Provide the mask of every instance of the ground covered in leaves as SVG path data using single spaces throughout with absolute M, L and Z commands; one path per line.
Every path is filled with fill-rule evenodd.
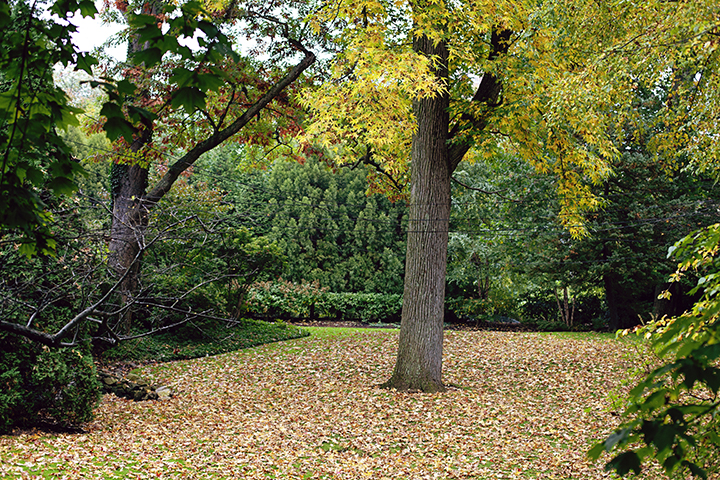
M 468 479 L 520 478 L 559 479 L 609 478 L 600 465 L 589 464 L 584 457 L 590 443 L 618 424 L 607 395 L 617 389 L 637 362 L 638 349 L 635 343 L 593 334 L 550 334 L 474 331 L 447 331 L 445 344 L 444 381 L 453 387 L 441 394 L 409 394 L 377 388 L 391 373 L 397 346 L 397 330 L 361 329 L 312 329 L 312 336 L 221 355 L 146 367 L 142 374 L 154 383 L 169 385 L 178 393 L 168 402 L 135 402 L 106 395 L 97 411 L 97 419 L 81 434 L 55 434 L 28 432 L 0 437 L 0 478 L 189 478 Z

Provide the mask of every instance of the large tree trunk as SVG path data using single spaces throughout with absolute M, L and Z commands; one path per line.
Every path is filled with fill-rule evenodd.
M 122 277 L 129 268 L 130 270 L 122 281 L 119 290 L 122 304 L 126 306 L 130 304 L 134 295 L 137 291 L 140 266 L 139 256 L 143 243 L 148 220 L 147 209 L 142 203 L 148 183 L 148 170 L 137 164 L 129 165 L 113 164 L 111 172 L 113 208 L 112 214 L 111 239 L 109 245 L 109 263 L 118 278 Z M 132 307 L 130 306 L 123 314 L 120 320 L 122 330 L 128 334 L 132 324 Z
M 440 92 L 436 97 L 416 100 L 413 105 L 417 124 L 417 131 L 413 138 L 411 165 L 411 189 L 403 304 L 398 354 L 393 374 L 383 387 L 431 392 L 444 390 L 442 379 L 443 322 L 448 233 L 451 198 L 450 180 L 453 172 L 471 146 L 469 138 L 457 139 L 471 129 L 481 131 L 487 127 L 488 116 L 465 113 L 451 130 L 449 119 L 449 94 Z M 448 45 L 442 41 L 436 44 L 426 37 L 414 39 L 414 48 L 418 53 L 434 57 L 437 65 L 436 75 L 444 83 L 448 76 Z M 500 105 L 501 83 L 493 74 L 487 73 L 482 77 L 472 101 L 492 108 Z M 494 28 L 491 35 L 490 60 L 507 53 L 511 31 Z
M 408 230 L 403 304 L 398 355 L 393 376 L 384 386 L 404 390 L 420 390 L 426 392 L 443 391 L 444 387 L 441 379 L 442 367 L 443 327 L 446 264 L 450 207 L 450 180 L 451 172 L 447 143 L 449 128 L 449 98 L 446 93 L 435 97 L 417 100 L 414 105 L 418 129 L 413 139 L 411 173 L 410 216 Z M 448 47 L 442 42 L 435 46 L 426 36 L 415 41 L 415 50 L 427 55 L 436 55 L 441 65 L 437 72 L 438 77 L 447 78 Z
M 148 224 L 148 210 L 141 200 L 145 198 L 148 182 L 148 168 L 138 163 L 131 164 L 113 163 L 111 172 L 112 220 L 108 262 L 118 278 L 125 276 L 119 288 L 122 306 L 127 306 L 118 323 L 126 335 L 131 330 L 133 309 L 131 303 L 138 289 L 140 266 L 140 256 L 146 229 Z M 129 149 L 134 154 L 139 154 L 152 140 L 153 124 L 147 119 L 138 130 L 136 136 Z M 128 41 L 128 58 L 150 46 L 146 43 L 140 43 L 138 35 L 131 35 Z M 142 10 L 143 14 L 156 16 L 161 12 L 162 0 L 151 0 L 143 4 Z M 149 92 L 141 91 L 140 96 L 141 103 L 149 102 Z

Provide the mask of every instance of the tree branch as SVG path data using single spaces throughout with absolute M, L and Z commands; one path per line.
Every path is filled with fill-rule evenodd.
M 450 172 L 454 171 L 472 145 L 472 141 L 467 138 L 459 138 L 475 130 L 482 130 L 487 126 L 488 118 L 486 114 L 479 117 L 469 113 L 463 113 L 460 118 L 453 126 L 448 136 L 450 142 L 449 151 Z M 472 99 L 472 103 L 485 103 L 489 109 L 495 108 L 501 104 L 502 83 L 493 74 L 485 72 Z M 497 27 L 493 27 L 491 38 L 491 48 L 487 58 L 492 61 L 502 54 L 507 53 L 510 43 L 511 31 L 506 29 L 501 30 Z
M 454 177 L 451 177 L 451 180 L 465 188 L 485 194 L 490 195 L 496 195 L 505 200 L 510 202 L 519 203 L 523 203 L 519 200 L 511 199 L 500 194 L 503 192 L 507 190 L 507 189 L 496 191 L 489 191 L 479 188 L 468 185 L 462 182 Z
M 145 200 L 149 203 L 148 208 L 152 208 L 170 189 L 181 173 L 191 166 L 202 154 L 216 147 L 242 129 L 288 86 L 298 79 L 304 71 L 314 63 L 316 58 L 314 54 L 305 48 L 295 40 L 290 40 L 291 45 L 301 50 L 305 54 L 302 60 L 278 82 L 274 85 L 240 117 L 227 127 L 217 132 L 201 142 L 173 164 L 150 192 L 145 196 Z

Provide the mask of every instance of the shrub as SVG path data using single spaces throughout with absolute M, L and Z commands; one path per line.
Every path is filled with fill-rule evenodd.
M 93 411 L 100 398 L 100 392 L 93 361 L 87 347 L 51 349 L 10 334 L 0 334 L 0 350 L 4 353 L 0 361 L 0 431 L 9 431 L 12 427 L 35 422 L 48 417 L 64 425 L 74 425 L 91 420 L 93 416 Z
M 364 293 L 332 293 L 326 292 L 321 295 L 316 304 L 316 311 L 327 317 L 348 320 L 358 320 L 364 322 L 395 322 L 399 321 L 402 308 L 402 295 L 396 294 Z
M 247 313 L 264 318 L 318 318 L 352 320 L 367 322 L 394 322 L 399 320 L 402 304 L 402 295 L 397 294 L 329 292 L 319 286 L 318 282 L 298 284 L 281 280 L 277 282 L 258 282 L 249 287 L 245 309 Z
M 446 318 L 454 318 L 462 320 L 491 320 L 499 316 L 515 318 L 517 316 L 516 311 L 516 301 L 504 292 L 499 291 L 485 299 L 474 298 L 446 298 L 445 302 L 446 314 Z
M 279 322 L 271 323 L 248 319 L 241 319 L 233 322 L 210 321 L 189 323 L 177 328 L 158 334 L 129 340 L 103 352 L 101 360 L 110 362 L 122 360 L 145 361 L 149 360 L 166 361 L 188 359 L 216 355 L 277 341 L 282 341 L 309 335 L 304 329 Z
M 276 282 L 257 282 L 249 286 L 245 308 L 247 313 L 266 318 L 307 318 L 315 316 L 314 311 L 315 305 L 321 294 L 326 291 L 320 287 L 318 281 L 310 283 L 304 282 L 299 284 L 280 279 Z

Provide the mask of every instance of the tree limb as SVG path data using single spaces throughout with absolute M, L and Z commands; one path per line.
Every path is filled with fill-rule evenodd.
M 473 130 L 483 130 L 488 124 L 488 115 L 483 115 L 479 117 L 469 113 L 463 113 L 460 118 L 454 125 L 449 133 L 448 138 L 451 143 L 449 147 L 449 155 L 450 171 L 453 172 L 472 146 L 471 140 L 460 137 L 469 133 Z M 485 103 L 490 109 L 499 106 L 501 102 L 500 98 L 502 89 L 501 81 L 493 74 L 485 72 L 472 99 L 472 103 Z M 510 43 L 511 31 L 497 27 L 493 27 L 491 38 L 491 47 L 488 57 L 491 61 L 503 54 L 507 53 Z
M 219 131 L 199 143 L 182 157 L 170 166 L 167 171 L 152 190 L 145 195 L 145 200 L 149 203 L 148 208 L 152 208 L 170 189 L 181 173 L 191 166 L 202 154 L 216 147 L 242 129 L 288 86 L 298 79 L 304 71 L 312 65 L 316 59 L 314 54 L 295 41 L 291 41 L 291 45 L 303 51 L 305 55 L 299 63 L 279 81 L 274 85 L 242 115 L 226 128 Z

